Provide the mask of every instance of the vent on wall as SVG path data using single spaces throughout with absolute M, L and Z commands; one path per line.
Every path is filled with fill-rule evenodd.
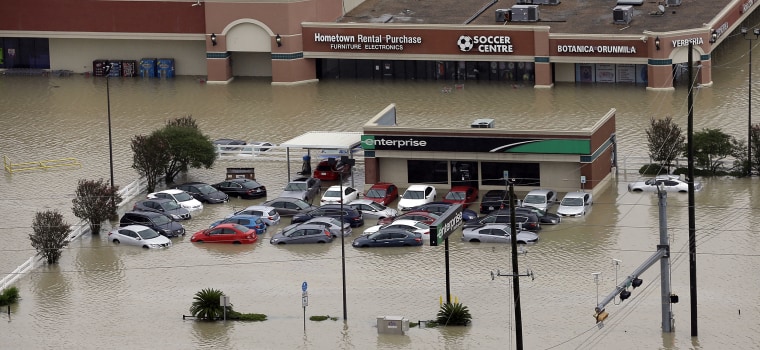
M 475 119 L 471 125 L 471 128 L 494 128 L 494 119 Z

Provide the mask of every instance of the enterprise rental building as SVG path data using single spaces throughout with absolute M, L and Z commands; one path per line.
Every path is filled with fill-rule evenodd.
M 555 82 L 634 84 L 650 89 L 672 89 L 682 76 L 691 44 L 693 60 L 699 63 L 696 79 L 703 87 L 711 85 L 711 53 L 741 27 L 751 22 L 759 0 L 666 0 L 657 2 L 640 0 L 521 0 L 493 1 L 467 0 L 409 1 L 359 0 L 248 1 L 236 0 L 28 0 L 0 2 L 0 69 L 36 69 L 81 73 L 93 71 L 93 62 L 100 59 L 131 60 L 172 57 L 177 75 L 206 76 L 209 83 L 227 83 L 237 76 L 266 76 L 275 84 L 293 84 L 327 79 L 424 80 L 468 81 L 473 80 L 513 82 L 540 87 L 552 87 Z

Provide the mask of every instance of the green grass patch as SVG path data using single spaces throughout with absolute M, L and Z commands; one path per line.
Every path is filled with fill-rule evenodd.
M 265 321 L 268 317 L 264 314 L 250 313 L 241 313 L 233 311 L 228 315 L 228 319 L 232 320 L 251 321 Z
M 318 321 L 316 322 L 323 321 L 329 319 L 335 321 L 339 320 L 338 319 L 338 317 L 332 317 L 328 315 L 315 315 L 308 318 L 312 321 Z

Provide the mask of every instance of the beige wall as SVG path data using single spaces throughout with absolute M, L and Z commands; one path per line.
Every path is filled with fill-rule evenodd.
M 244 76 L 267 77 L 272 77 L 272 62 L 270 52 L 262 53 L 238 52 L 231 52 L 232 68 L 232 72 L 233 76 Z
M 575 82 L 575 64 L 571 63 L 555 63 L 554 66 L 555 82 Z
M 115 40 L 93 39 L 58 39 L 54 38 L 49 40 L 51 63 L 51 70 L 70 70 L 76 73 L 92 72 L 92 62 L 97 59 L 132 60 L 138 61 L 142 58 L 173 58 L 175 62 L 175 75 L 196 75 L 207 76 L 206 65 L 205 44 L 204 40 L 135 40 L 123 39 Z

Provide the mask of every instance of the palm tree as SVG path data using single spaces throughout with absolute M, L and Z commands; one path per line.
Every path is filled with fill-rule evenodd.
M 190 308 L 191 314 L 198 319 L 212 321 L 222 318 L 225 309 L 221 305 L 220 299 L 224 294 L 221 290 L 207 288 L 195 293 L 194 300 Z M 232 313 L 232 308 L 231 305 L 227 307 L 227 314 Z
M 442 305 L 437 315 L 437 323 L 444 325 L 450 325 L 465 326 L 470 323 L 472 318 L 468 308 L 460 303 L 447 303 Z

